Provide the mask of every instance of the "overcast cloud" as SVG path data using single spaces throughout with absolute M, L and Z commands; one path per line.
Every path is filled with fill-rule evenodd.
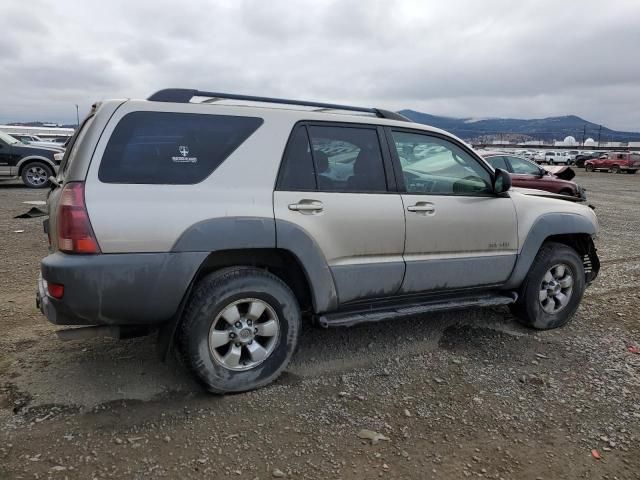
M 396 110 L 409 108 L 435 114 L 466 117 L 505 116 L 528 119 L 572 113 L 616 129 L 640 131 L 640 1 L 636 0 L 532 0 L 404 1 L 382 0 L 289 1 L 279 0 L 246 1 L 84 0 L 1 0 L 0 9 L 4 29 L 0 38 L 0 122 L 33 120 L 75 122 L 75 103 L 84 114 L 94 100 L 118 97 L 143 98 L 164 87 L 183 87 L 377 106 Z

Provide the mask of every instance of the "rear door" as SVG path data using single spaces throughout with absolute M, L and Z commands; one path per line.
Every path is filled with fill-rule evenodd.
M 387 130 L 394 157 L 394 166 L 405 209 L 406 229 L 405 259 L 406 271 L 401 291 L 405 293 L 444 291 L 501 284 L 507 280 L 514 265 L 518 246 L 516 212 L 510 197 L 493 195 L 491 173 L 488 167 L 464 145 L 444 136 L 418 131 L 392 128 Z
M 396 293 L 400 287 L 404 273 L 403 253 L 405 228 L 402 201 L 395 187 L 388 148 L 380 141 L 382 129 L 375 126 L 323 123 L 298 123 L 291 135 L 281 167 L 274 198 L 274 209 L 278 242 L 295 230 L 302 240 L 316 244 L 331 271 L 340 304 L 365 298 L 382 297 Z

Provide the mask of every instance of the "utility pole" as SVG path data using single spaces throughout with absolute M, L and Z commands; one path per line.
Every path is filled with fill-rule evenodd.
M 78 104 L 75 104 L 76 109 L 77 123 L 77 127 L 79 127 L 79 108 Z
M 603 126 L 599 125 L 598 136 L 598 147 L 600 147 L 601 131 L 602 127 Z
M 586 124 L 583 125 L 582 143 L 582 147 L 584 147 L 585 142 L 586 128 Z

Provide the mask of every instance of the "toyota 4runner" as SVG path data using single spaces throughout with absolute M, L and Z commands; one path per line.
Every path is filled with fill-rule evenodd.
M 96 104 L 69 145 L 48 197 L 49 217 L 44 226 L 50 241 L 50 253 L 42 262 L 37 297 L 39 308 L 53 324 L 87 327 L 62 330 L 59 335 L 71 338 L 100 334 L 124 337 L 157 331 L 160 350 L 165 356 L 174 344 L 183 360 L 210 392 L 241 392 L 271 383 L 286 367 L 296 347 L 303 316 L 324 327 L 345 326 L 436 311 L 479 306 L 508 305 L 522 323 L 541 330 L 565 325 L 579 306 L 585 287 L 597 276 L 599 264 L 592 238 L 598 230 L 596 215 L 588 207 L 542 191 L 510 192 L 510 174 L 493 168 L 462 141 L 441 130 L 414 123 L 398 114 L 378 109 L 177 89 L 159 91 L 147 100 L 112 100 Z

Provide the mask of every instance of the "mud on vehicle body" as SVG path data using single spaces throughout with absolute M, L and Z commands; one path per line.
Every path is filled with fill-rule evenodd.
M 397 114 L 376 109 L 175 89 L 160 91 L 147 100 L 111 100 L 96 105 L 69 146 L 49 198 L 50 219 L 46 222 L 51 252 L 42 262 L 37 303 L 50 321 L 58 325 L 89 325 L 89 332 L 128 336 L 157 331 L 162 352 L 173 346 L 208 390 L 219 393 L 249 390 L 271 382 L 285 369 L 297 344 L 303 317 L 325 327 L 350 325 L 440 310 L 491 305 L 510 305 L 522 323 L 541 329 L 560 327 L 573 316 L 586 286 L 597 276 L 599 264 L 592 238 L 598 229 L 595 213 L 585 206 L 545 192 L 512 192 L 509 173 L 491 167 L 462 141 L 444 131 L 411 122 Z M 75 338 L 87 330 L 75 329 L 65 334 Z

